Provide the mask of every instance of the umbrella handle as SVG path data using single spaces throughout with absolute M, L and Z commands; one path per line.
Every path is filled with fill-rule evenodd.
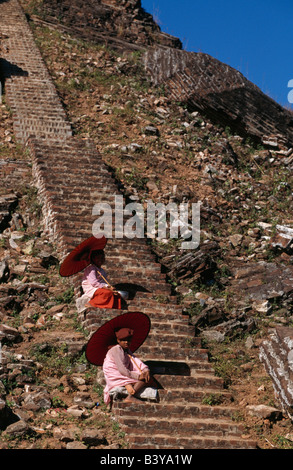
M 117 290 L 108 282 L 108 281 L 101 273 L 98 269 L 97 270 L 99 274 L 106 283 L 115 291 Z
M 133 357 L 129 354 L 128 355 L 132 362 L 133 362 L 140 372 L 141 374 L 142 372 L 142 370 L 141 369 L 136 362 Z

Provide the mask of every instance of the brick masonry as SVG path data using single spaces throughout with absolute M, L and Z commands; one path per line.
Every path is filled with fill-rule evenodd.
M 271 377 L 273 382 L 275 393 L 283 407 L 283 408 L 291 419 L 293 419 L 293 391 L 292 387 L 293 375 L 293 356 L 292 354 L 293 338 L 292 328 L 284 327 L 276 327 L 271 333 L 270 337 L 263 342 L 260 348 L 260 357 L 268 373 Z
M 142 50 L 144 46 L 148 46 L 152 44 L 160 44 L 171 47 L 182 48 L 182 44 L 179 39 L 168 34 L 162 32 L 159 26 L 155 22 L 152 16 L 143 9 L 141 5 L 141 0 L 64 0 L 61 2 L 57 0 L 44 0 L 42 6 L 42 10 L 46 15 L 46 19 L 59 24 L 62 23 L 63 28 L 68 29 L 76 35 L 85 39 L 101 43 L 120 50 Z
M 219 394 L 229 400 L 229 395 L 223 388 L 222 380 L 216 377 L 208 361 L 207 351 L 201 347 L 200 339 L 194 337 L 193 329 L 172 296 L 164 275 L 144 239 L 123 239 L 110 239 L 107 245 L 107 269 L 113 284 L 124 283 L 131 295 L 127 307 L 128 311 L 142 311 L 150 316 L 152 324 L 151 332 L 147 340 L 138 352 L 140 357 L 149 363 L 160 388 L 160 402 L 155 404 L 141 404 L 125 407 L 123 403 L 115 404 L 114 415 L 125 431 L 131 448 L 255 448 L 255 443 L 242 438 L 243 428 L 232 421 L 233 406 L 205 407 L 201 405 L 202 397 L 208 394 Z M 35 43 L 24 14 L 17 0 L 8 0 L 1 3 L 0 32 L 4 38 L 1 61 L 2 76 L 5 82 L 5 95 L 13 114 L 15 135 L 20 143 L 29 150 L 32 161 L 34 182 L 38 189 L 40 202 L 42 203 L 45 229 L 56 246 L 61 260 L 74 246 L 92 234 L 93 221 L 92 208 L 98 201 L 113 204 L 113 195 L 119 194 L 115 182 L 91 141 L 80 140 L 72 135 L 71 128 L 50 77 Z M 122 312 L 116 310 L 88 309 L 79 315 L 80 323 L 91 333 L 107 320 Z M 80 276 L 76 275 L 72 280 L 78 296 L 80 289 Z M 184 412 L 178 414 L 178 405 L 184 403 Z M 164 304 L 159 300 L 162 295 L 169 300 Z M 190 348 L 190 340 L 195 345 Z
M 144 66 L 154 85 L 163 85 L 173 100 L 188 104 L 191 109 L 200 111 L 216 122 L 230 127 L 241 135 L 252 136 L 262 143 L 273 137 L 279 140 L 280 144 L 292 146 L 293 140 L 293 115 L 288 111 L 262 92 L 259 88 L 244 77 L 240 72 L 208 55 L 203 53 L 189 52 L 169 47 L 156 46 L 148 48 L 144 56 Z

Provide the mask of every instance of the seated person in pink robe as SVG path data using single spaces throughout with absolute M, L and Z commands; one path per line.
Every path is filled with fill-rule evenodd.
M 91 253 L 91 264 L 84 271 L 82 285 L 84 295 L 89 298 L 88 307 L 110 308 L 117 309 L 121 309 L 121 299 L 120 294 L 111 287 L 107 281 L 107 274 L 101 266 L 105 261 L 105 255 L 103 250 L 96 250 Z
M 125 400 L 127 402 L 137 401 L 136 395 L 145 387 L 151 387 L 154 385 L 154 381 L 150 375 L 150 370 L 142 361 L 133 355 L 129 348 L 131 340 L 133 334 L 133 330 L 126 328 L 122 328 L 116 333 L 117 345 L 110 347 L 103 364 L 103 370 L 106 382 L 106 386 L 104 390 L 104 402 L 111 405 L 111 390 L 112 390 L 118 387 L 125 387 L 128 393 L 128 395 Z

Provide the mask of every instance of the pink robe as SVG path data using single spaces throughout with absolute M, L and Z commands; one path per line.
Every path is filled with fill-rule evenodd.
M 120 345 L 117 344 L 108 351 L 103 364 L 103 370 L 106 382 L 106 386 L 104 390 L 104 401 L 107 405 L 110 401 L 109 391 L 116 387 L 137 382 L 142 371 L 149 368 L 139 359 L 132 354 L 129 349 L 127 354 Z M 128 355 L 129 353 L 134 360 L 135 364 Z
M 107 279 L 107 275 L 105 271 L 101 268 L 97 268 L 95 265 L 91 264 L 84 271 L 82 283 L 82 286 L 84 294 L 90 299 L 92 299 L 96 290 L 98 289 L 107 287 L 108 285 L 99 274 L 100 271 L 101 273 L 105 279 Z

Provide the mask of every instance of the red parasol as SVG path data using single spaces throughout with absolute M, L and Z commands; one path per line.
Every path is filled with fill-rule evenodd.
M 101 237 L 92 236 L 81 243 L 68 255 L 62 263 L 59 271 L 60 275 L 64 277 L 68 277 L 77 273 L 81 271 L 90 264 L 90 253 L 95 250 L 104 249 L 108 240 L 102 235 Z
M 132 352 L 136 351 L 143 343 L 147 337 L 149 332 L 151 323 L 149 318 L 146 314 L 139 312 L 128 312 L 115 317 L 101 326 L 92 336 L 87 344 L 85 354 L 88 361 L 95 365 L 102 365 L 109 348 L 109 346 L 117 344 L 115 332 L 121 328 L 130 328 L 134 331 L 130 347 Z

